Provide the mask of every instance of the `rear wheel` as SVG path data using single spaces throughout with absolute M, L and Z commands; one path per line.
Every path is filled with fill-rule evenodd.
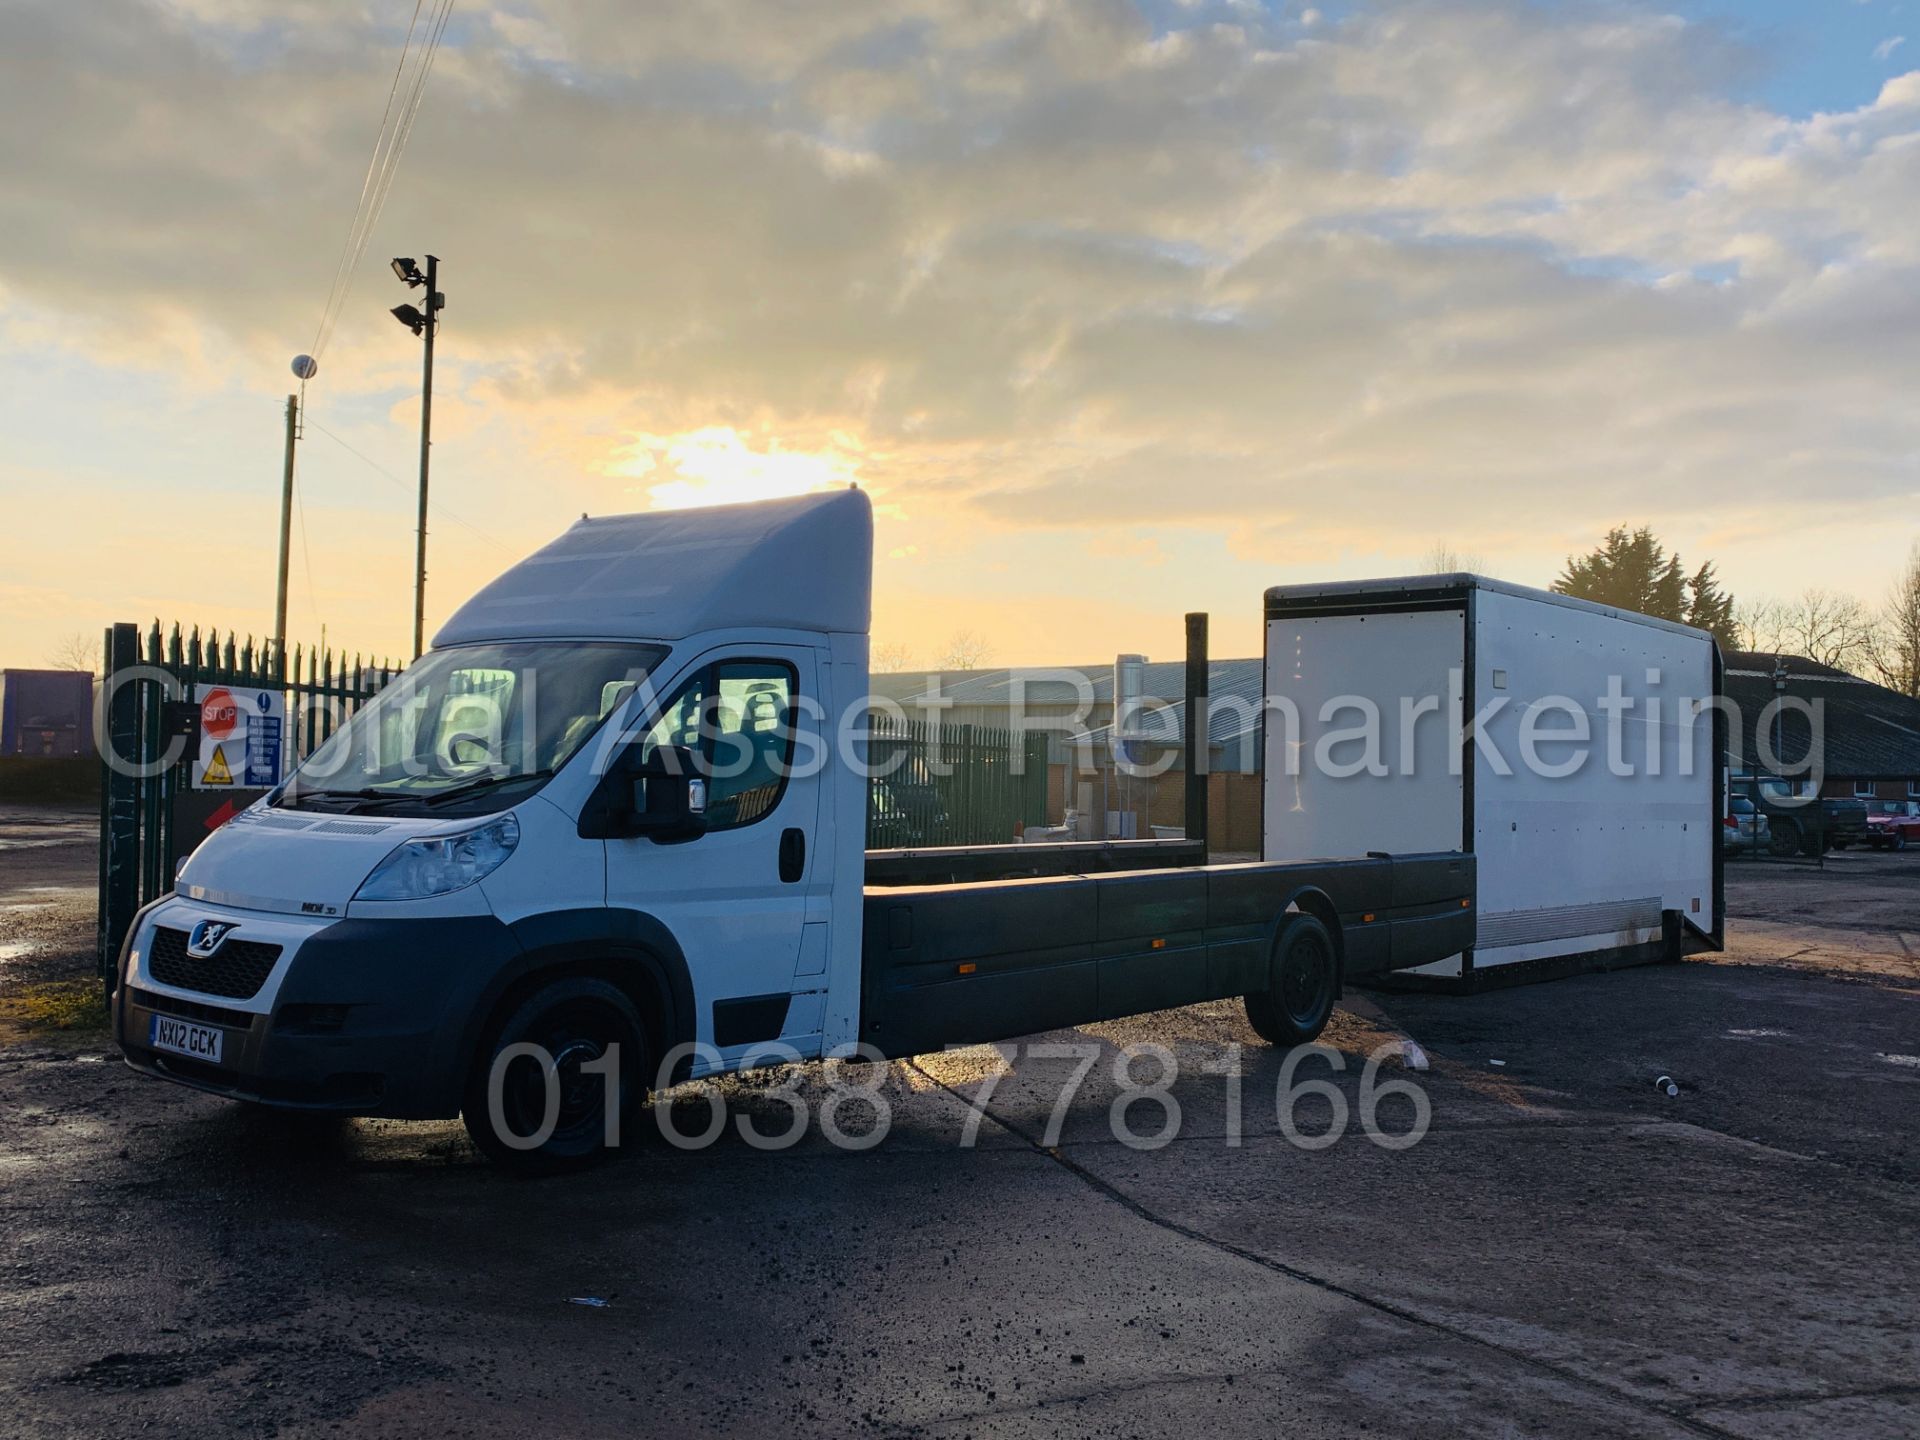
M 1245 1010 L 1250 1024 L 1262 1038 L 1277 1046 L 1296 1046 L 1313 1042 L 1328 1022 L 1338 986 L 1338 960 L 1332 933 L 1319 919 L 1301 912 L 1287 917 L 1275 938 L 1270 961 L 1270 988 L 1244 997 Z
M 1800 852 L 1802 844 L 1801 830 L 1797 822 L 1789 819 L 1773 821 L 1769 849 L 1775 857 L 1790 857 Z
M 619 1136 L 636 1100 L 646 1091 L 652 1063 L 641 1018 L 631 999 L 619 988 L 595 977 L 575 977 L 549 982 L 519 1002 L 495 1028 L 473 1064 L 462 1116 L 474 1144 L 493 1162 L 522 1173 L 541 1174 L 585 1167 L 605 1158 L 609 1131 Z M 602 1063 L 617 1046 L 617 1056 L 610 1066 Z

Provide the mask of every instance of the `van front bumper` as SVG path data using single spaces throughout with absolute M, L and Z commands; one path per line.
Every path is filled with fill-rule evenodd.
M 143 957 L 130 971 L 123 958 L 114 1001 L 114 1033 L 130 1067 L 207 1092 L 283 1108 L 402 1118 L 449 1118 L 459 1113 L 474 1025 L 482 997 L 521 954 L 507 926 L 487 915 L 411 920 L 343 920 L 312 929 L 283 958 L 262 994 L 243 1001 L 156 984 Z M 150 1039 L 156 1014 L 216 1027 L 223 1037 L 217 1065 L 152 1048 Z M 142 917 L 134 936 L 148 935 L 154 923 L 178 927 L 186 918 L 163 909 Z

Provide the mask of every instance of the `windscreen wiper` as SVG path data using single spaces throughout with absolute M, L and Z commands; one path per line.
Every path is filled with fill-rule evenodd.
M 485 776 L 424 799 L 423 803 L 429 806 L 437 806 L 463 798 L 498 785 L 520 781 L 550 778 L 554 772 L 552 768 L 543 768 L 517 774 Z
M 413 798 L 412 792 L 372 788 L 364 788 L 356 790 L 343 790 L 323 789 L 298 791 L 284 798 L 297 807 L 302 802 L 311 800 L 332 801 L 352 801 L 355 809 L 370 803 L 390 803 Z

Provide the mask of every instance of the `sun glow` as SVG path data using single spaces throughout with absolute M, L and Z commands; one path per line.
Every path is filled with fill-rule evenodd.
M 633 489 L 646 492 L 652 508 L 661 509 L 762 500 L 842 488 L 858 479 L 860 457 L 835 448 L 817 452 L 784 449 L 778 441 L 756 450 L 737 430 L 728 426 L 713 426 L 669 436 L 642 434 L 620 448 L 604 468 L 606 474 L 634 479 Z

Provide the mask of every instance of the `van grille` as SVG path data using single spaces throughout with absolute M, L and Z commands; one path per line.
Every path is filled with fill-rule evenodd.
M 262 988 L 281 952 L 281 946 L 230 938 L 210 957 L 202 959 L 187 953 L 187 932 L 167 927 L 156 927 L 149 947 L 148 968 L 155 981 L 178 988 L 237 999 L 250 999 Z
M 244 1029 L 249 1028 L 256 1017 L 251 1013 L 175 997 L 133 986 L 129 988 L 128 998 L 131 1003 L 151 1011 L 207 1023 Z

